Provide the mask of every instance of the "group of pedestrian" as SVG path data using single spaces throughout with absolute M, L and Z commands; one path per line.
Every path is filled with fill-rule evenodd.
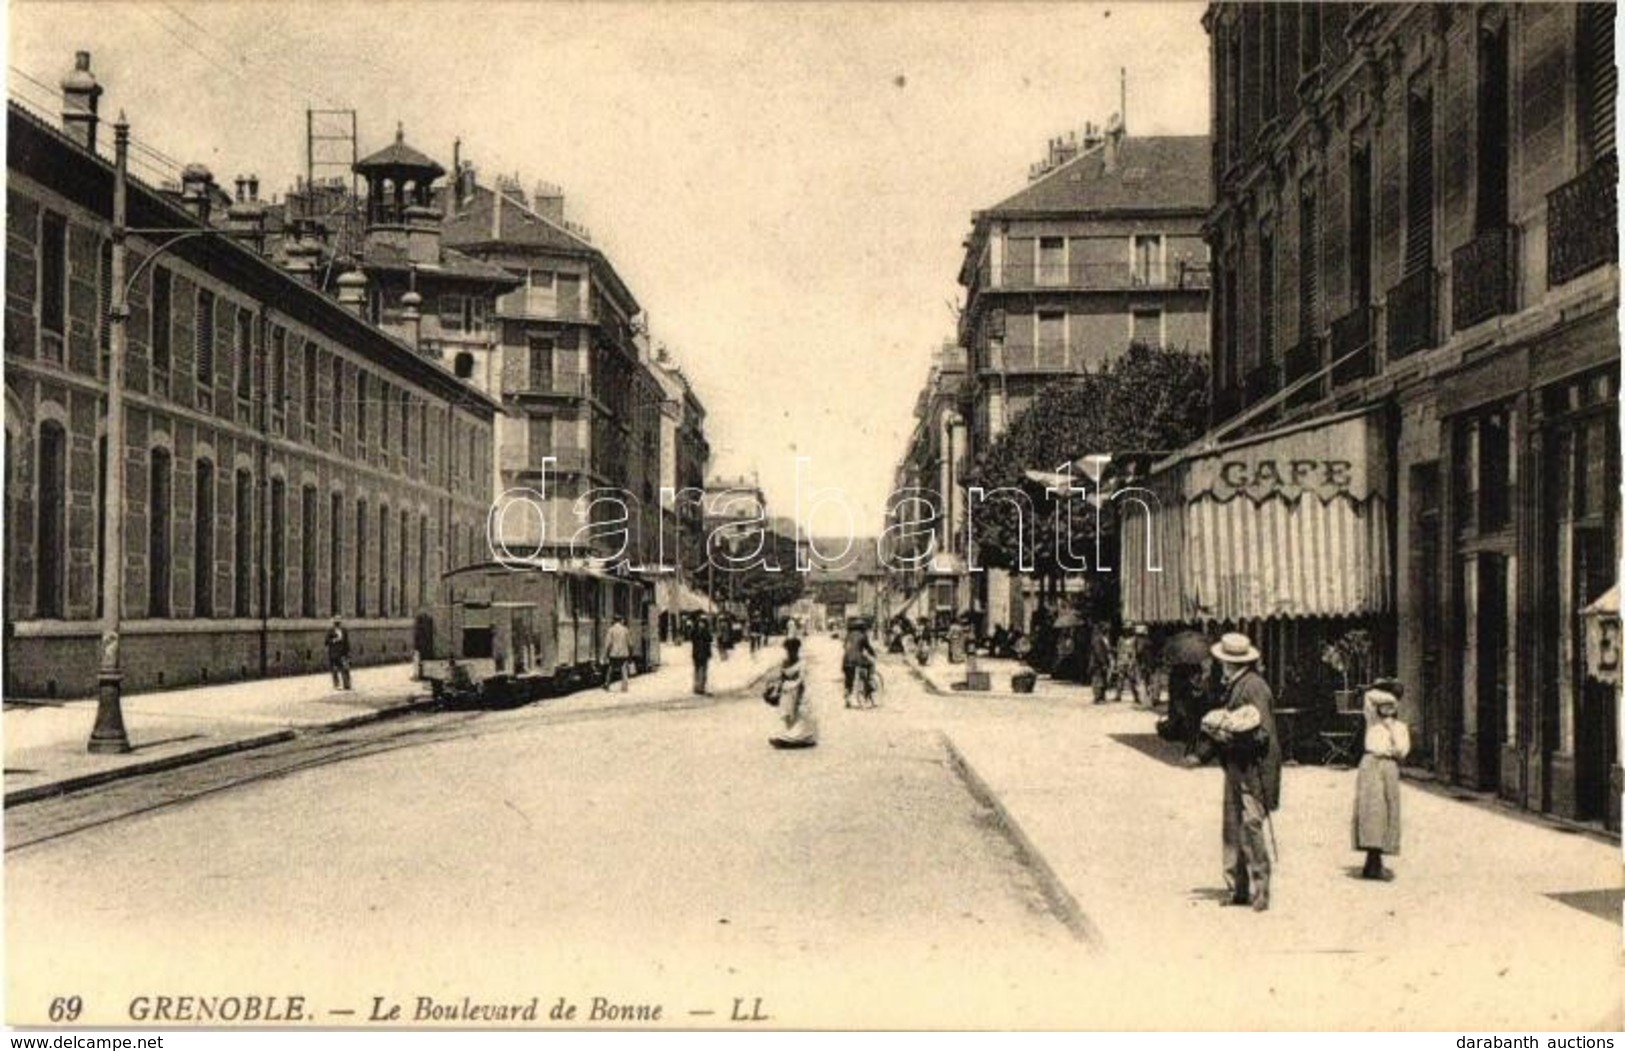
M 1138 707 L 1151 707 L 1156 703 L 1155 674 L 1156 666 L 1147 625 L 1134 623 L 1114 644 L 1106 625 L 1096 624 L 1093 630 L 1089 648 L 1089 675 L 1095 704 L 1103 704 L 1129 696 Z
M 1262 655 L 1245 634 L 1227 632 L 1208 652 L 1222 672 L 1217 705 L 1200 717 L 1199 730 L 1185 760 L 1193 766 L 1218 758 L 1224 770 L 1222 841 L 1223 872 L 1230 903 L 1263 911 L 1269 909 L 1276 843 L 1270 814 L 1280 807 L 1282 755 L 1275 725 L 1273 691 L 1257 667 Z M 1383 866 L 1383 856 L 1399 853 L 1401 836 L 1399 765 L 1410 749 L 1408 727 L 1397 717 L 1403 686 L 1387 678 L 1374 684 L 1364 695 L 1365 751 L 1357 772 L 1351 836 L 1353 848 L 1366 854 L 1362 878 L 1391 880 L 1394 873 Z M 1176 666 L 1170 677 L 1171 699 L 1188 704 L 1189 695 L 1200 688 L 1187 668 Z

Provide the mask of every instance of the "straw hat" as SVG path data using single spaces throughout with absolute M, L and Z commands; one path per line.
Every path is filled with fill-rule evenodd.
M 1251 663 L 1260 659 L 1261 653 L 1252 644 L 1247 636 L 1241 633 L 1225 633 L 1219 642 L 1212 646 L 1210 652 L 1215 659 L 1227 663 Z

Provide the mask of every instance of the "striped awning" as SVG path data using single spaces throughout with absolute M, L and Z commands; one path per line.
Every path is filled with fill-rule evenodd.
M 1393 603 L 1387 484 L 1388 454 L 1379 414 L 1364 412 L 1279 431 L 1161 465 L 1149 484 L 1148 515 L 1129 514 L 1122 525 L 1124 618 L 1151 623 L 1188 623 L 1196 621 L 1348 616 L 1385 612 Z

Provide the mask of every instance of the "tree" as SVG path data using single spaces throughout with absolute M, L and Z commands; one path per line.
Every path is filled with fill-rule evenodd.
M 1055 498 L 1025 476 L 1027 471 L 1055 472 L 1085 456 L 1099 454 L 1121 459 L 1127 454 L 1177 450 L 1202 434 L 1208 408 L 1208 372 L 1205 358 L 1186 352 L 1135 344 L 1104 368 L 1047 387 L 989 448 L 968 473 L 967 484 L 990 492 L 1002 488 L 1021 489 L 1031 500 L 1034 513 L 1024 534 L 1018 527 L 1019 510 L 1011 500 L 993 499 L 976 502 L 971 512 L 979 566 L 1020 571 L 1022 547 L 1028 552 L 1035 575 L 1042 581 L 1056 582 L 1077 564 L 1058 557 L 1058 548 L 1071 538 L 1071 550 L 1086 555 L 1092 565 L 1098 526 L 1101 551 L 1116 551 L 1116 516 L 1098 513 L 1076 495 L 1069 500 Z M 1088 476 L 1075 471 L 1077 484 L 1089 484 Z

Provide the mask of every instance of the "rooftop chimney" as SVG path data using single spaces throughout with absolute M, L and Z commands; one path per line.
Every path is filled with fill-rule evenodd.
M 76 55 L 75 68 L 64 76 L 61 82 L 62 94 L 62 119 L 64 132 L 85 149 L 94 152 L 96 147 L 99 99 L 103 91 L 90 70 L 91 54 L 87 51 L 78 51 Z
M 337 278 L 339 303 L 352 313 L 359 316 L 363 314 L 366 302 L 366 293 L 367 279 L 360 270 L 349 270 Z
M 1120 158 L 1121 141 L 1124 134 L 1124 129 L 1120 115 L 1114 113 L 1105 130 L 1104 170 L 1110 174 L 1117 170 Z
M 533 207 L 536 212 L 548 220 L 562 225 L 564 221 L 564 195 L 561 188 L 550 183 L 540 182 L 536 185 L 533 198 Z
M 183 204 L 192 215 L 203 225 L 209 225 L 212 200 L 215 187 L 212 174 L 207 167 L 199 163 L 185 165 L 181 179 Z

